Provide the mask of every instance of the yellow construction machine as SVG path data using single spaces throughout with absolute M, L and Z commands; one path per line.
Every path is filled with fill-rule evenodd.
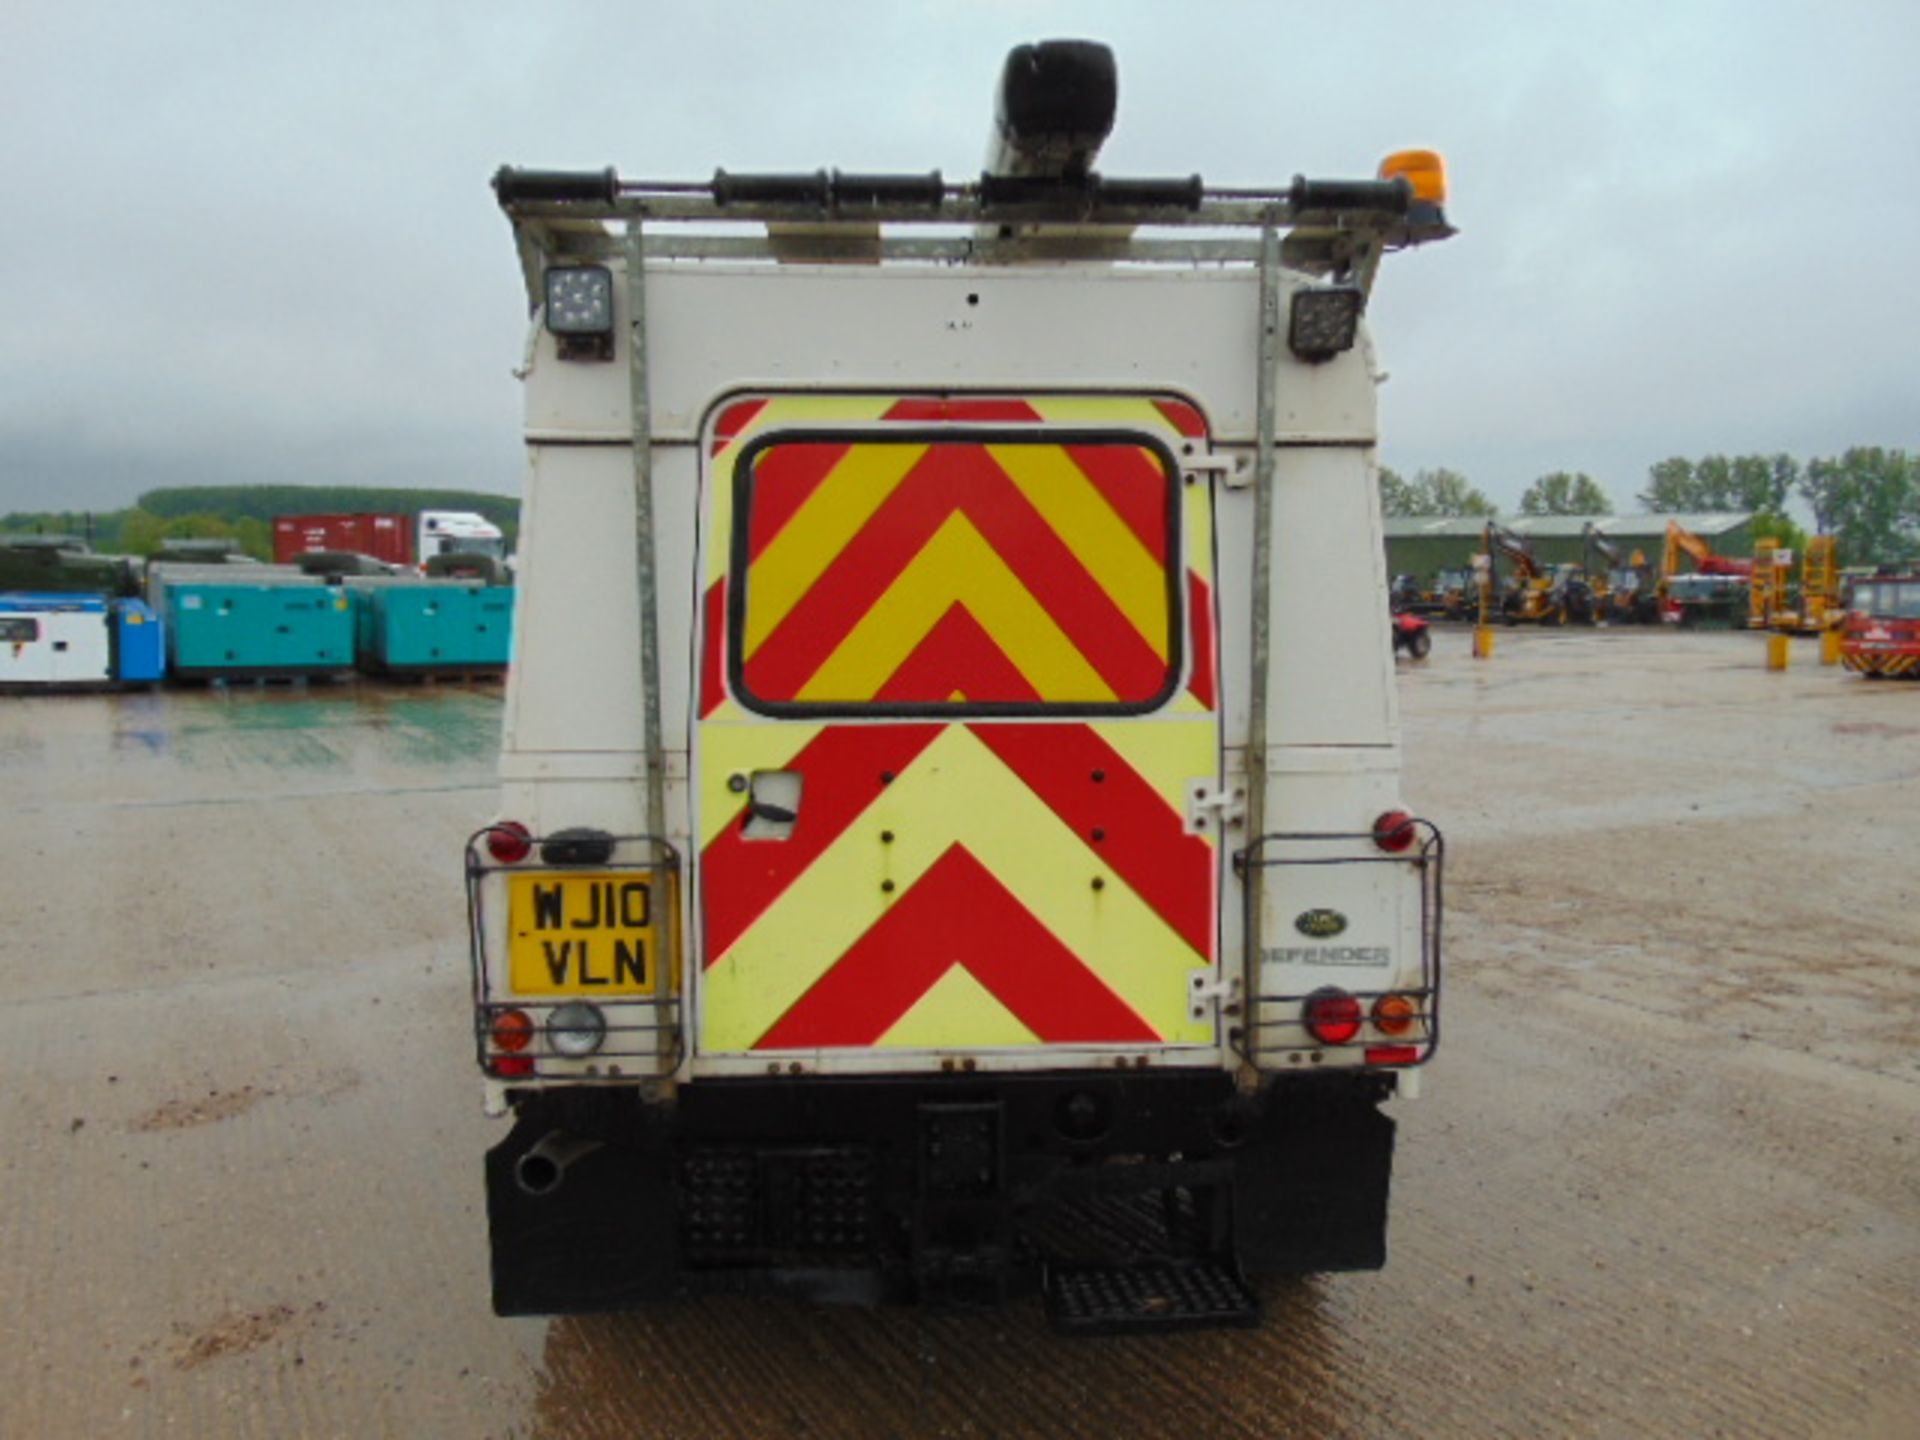
M 1755 583 L 1750 593 L 1749 626 L 1789 634 L 1817 635 L 1840 627 L 1845 614 L 1839 598 L 1839 571 L 1836 561 L 1835 538 L 1831 535 L 1813 535 L 1800 558 L 1800 575 L 1797 596 L 1789 592 L 1793 554 L 1768 538 L 1756 543 Z M 1766 572 L 1764 604 L 1760 576 Z
M 1548 570 L 1538 562 L 1529 539 L 1488 520 L 1484 539 L 1487 562 L 1481 574 L 1480 624 L 1487 625 L 1496 616 L 1505 624 L 1535 623 L 1547 625 L 1594 622 L 1596 615 L 1593 594 L 1581 565 L 1563 564 Z M 1514 571 L 1511 581 L 1503 587 L 1500 580 L 1499 561 L 1504 555 Z
M 1652 569 L 1643 552 L 1637 548 L 1627 557 L 1589 520 L 1582 531 L 1586 582 L 1591 590 L 1594 618 L 1613 624 L 1656 624 L 1660 618 Z
M 1707 541 L 1669 520 L 1661 570 L 1655 589 L 1661 620 L 1687 627 L 1701 625 L 1737 628 L 1747 605 L 1742 596 L 1756 567 L 1752 561 L 1718 555 Z M 1692 561 L 1693 574 L 1681 574 L 1682 558 Z

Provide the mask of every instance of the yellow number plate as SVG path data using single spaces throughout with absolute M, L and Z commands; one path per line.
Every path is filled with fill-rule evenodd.
M 663 936 L 671 935 L 672 886 L 646 874 L 549 873 L 509 875 L 509 968 L 512 991 L 524 995 L 650 995 L 658 992 Z

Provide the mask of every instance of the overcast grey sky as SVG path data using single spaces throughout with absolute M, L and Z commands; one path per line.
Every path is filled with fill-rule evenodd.
M 486 182 L 500 162 L 694 179 L 727 168 L 978 169 L 998 66 L 1011 44 L 1066 35 L 1108 40 L 1121 62 L 1121 113 L 1101 163 L 1109 174 L 1200 173 L 1218 184 L 1366 173 L 1390 149 L 1437 147 L 1450 165 L 1457 239 L 1388 261 L 1372 312 L 1385 367 L 1383 460 L 1403 470 L 1450 464 L 1507 506 L 1543 471 L 1589 470 L 1626 510 L 1651 461 L 1718 450 L 1832 454 L 1853 443 L 1920 447 L 1920 4 L 1912 0 L 1460 4 L 1043 3 L 1039 0 L 904 0 L 900 3 L 337 3 L 307 7 L 183 0 L 167 6 L 7 0 L 0 24 L 0 509 L 117 507 L 152 485 L 239 482 L 425 484 L 515 491 L 523 301 L 511 244 Z

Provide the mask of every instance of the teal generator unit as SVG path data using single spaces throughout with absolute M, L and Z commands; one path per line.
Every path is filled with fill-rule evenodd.
M 504 670 L 510 659 L 514 588 L 506 586 L 442 584 L 378 585 L 362 589 L 357 593 L 360 667 L 372 673 L 419 674 L 441 671 L 480 672 Z
M 355 639 L 352 600 L 341 588 L 320 586 L 169 583 L 164 588 L 171 670 L 176 678 L 200 679 L 343 675 L 353 670 Z

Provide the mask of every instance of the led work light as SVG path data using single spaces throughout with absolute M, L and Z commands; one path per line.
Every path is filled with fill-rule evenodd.
M 614 315 L 612 274 L 604 265 L 553 267 L 545 272 L 545 326 L 558 339 L 561 359 L 612 359 Z
M 1359 287 L 1348 285 L 1298 288 L 1292 296 L 1288 344 L 1295 356 L 1309 363 L 1323 362 L 1351 348 L 1356 341 L 1358 321 L 1364 298 Z

